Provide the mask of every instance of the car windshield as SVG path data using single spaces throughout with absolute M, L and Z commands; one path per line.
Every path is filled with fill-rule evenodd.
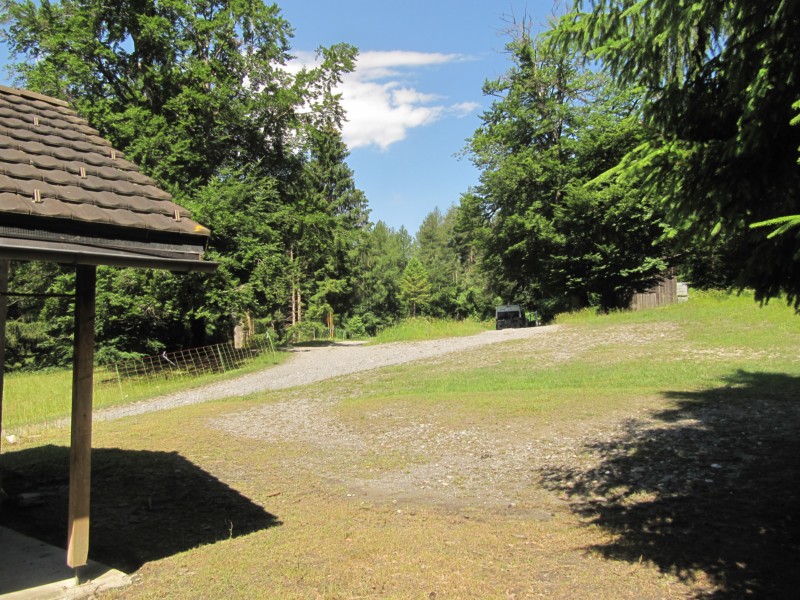
M 502 311 L 497 313 L 497 319 L 502 320 L 511 319 L 519 317 L 519 313 L 516 311 Z

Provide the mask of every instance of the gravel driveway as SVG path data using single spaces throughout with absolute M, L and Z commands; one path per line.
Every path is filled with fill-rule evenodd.
M 472 336 L 413 342 L 400 342 L 371 346 L 356 342 L 337 343 L 330 346 L 294 348 L 291 359 L 280 365 L 233 379 L 132 404 L 100 410 L 95 413 L 95 421 L 106 421 L 229 397 L 242 396 L 264 391 L 290 388 L 340 376 L 429 358 L 491 344 L 527 338 L 556 330 L 557 326 L 487 331 Z

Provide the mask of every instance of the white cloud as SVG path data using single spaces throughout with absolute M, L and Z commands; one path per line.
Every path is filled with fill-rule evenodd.
M 342 94 L 342 104 L 347 114 L 347 120 L 343 126 L 343 138 L 350 148 L 374 146 L 382 150 L 388 149 L 392 144 L 405 139 L 411 129 L 428 125 L 447 116 L 463 117 L 478 109 L 478 103 L 466 102 L 446 104 L 447 98 L 435 93 L 416 89 L 409 81 L 415 72 L 427 66 L 440 65 L 466 60 L 464 56 L 459 54 L 429 53 L 404 51 L 372 51 L 359 54 L 355 71 L 344 76 L 339 90 Z M 297 63 L 312 64 L 314 57 L 309 53 L 298 53 Z
M 451 106 L 451 111 L 459 117 L 462 118 L 468 116 L 480 108 L 480 104 L 476 102 L 463 102 Z

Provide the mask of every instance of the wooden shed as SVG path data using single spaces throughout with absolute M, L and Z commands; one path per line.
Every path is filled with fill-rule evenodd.
M 9 260 L 34 260 L 76 265 L 74 360 L 73 364 L 67 564 L 76 569 L 88 561 L 96 265 L 208 272 L 215 270 L 217 264 L 201 260 L 211 232 L 191 219 L 190 212 L 172 202 L 172 197 L 138 169 L 63 101 L 27 91 L 0 86 L 0 429 L 2 425 L 2 392 L 7 298 L 15 293 L 8 289 Z

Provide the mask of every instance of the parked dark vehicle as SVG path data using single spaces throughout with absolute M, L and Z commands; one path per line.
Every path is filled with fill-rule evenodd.
M 519 305 L 505 305 L 496 307 L 496 329 L 529 327 L 537 327 L 541 325 L 541 317 L 538 311 L 533 311 L 527 312 Z
M 526 315 L 521 306 L 517 305 L 503 305 L 496 308 L 496 330 L 508 328 L 519 328 L 528 326 Z

